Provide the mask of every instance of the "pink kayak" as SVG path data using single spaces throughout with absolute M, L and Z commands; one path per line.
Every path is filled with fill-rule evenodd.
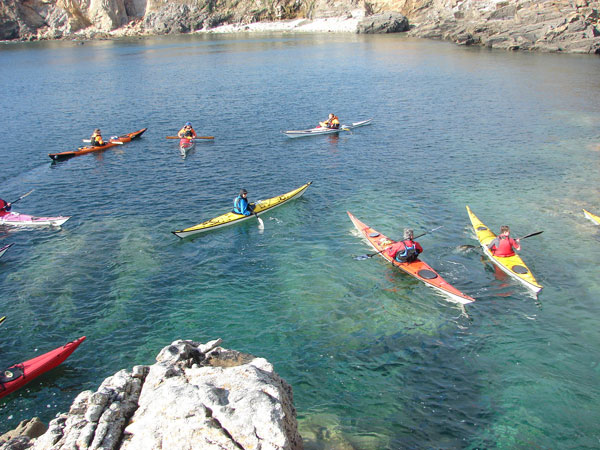
M 67 221 L 70 217 L 59 216 L 57 217 L 37 217 L 15 212 L 0 212 L 0 225 L 19 226 L 23 227 L 34 226 L 52 226 L 59 227 Z

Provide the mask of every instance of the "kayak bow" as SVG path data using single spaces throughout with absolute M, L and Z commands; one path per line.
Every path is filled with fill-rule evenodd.
M 14 245 L 14 243 L 10 243 L 0 248 L 0 257 L 2 257 L 7 250 L 13 245 Z
M 365 121 L 355 122 L 351 125 L 342 125 L 337 129 L 328 128 L 324 127 L 318 127 L 310 129 L 302 130 L 294 130 L 284 131 L 283 133 L 287 136 L 291 138 L 295 138 L 307 136 L 329 134 L 338 133 L 345 130 L 349 129 L 353 129 L 359 127 L 371 124 L 373 119 L 363 120 Z
M 496 266 L 508 275 L 517 280 L 536 293 L 541 291 L 542 287 L 535 278 L 518 254 L 506 257 L 498 257 L 493 255 L 487 246 L 497 236 L 490 229 L 477 218 L 468 206 L 466 206 L 469 216 L 471 222 L 481 246 L 484 252 Z
M 80 338 L 56 349 L 19 364 L 16 364 L 4 370 L 0 371 L 0 398 L 10 394 L 44 373 L 56 367 L 66 360 L 74 351 L 87 337 L 84 336 Z
M 451 285 L 445 280 L 430 266 L 423 261 L 419 259 L 412 262 L 401 263 L 392 258 L 384 252 L 378 254 L 398 268 L 441 293 L 451 301 L 456 303 L 467 304 L 475 301 L 475 299 L 463 293 Z M 371 246 L 378 251 L 383 251 L 395 242 L 362 222 L 355 217 L 349 212 L 347 213 L 354 225 Z
M 191 227 L 182 230 L 172 231 L 172 233 L 181 238 L 187 237 L 196 234 L 219 228 L 253 218 L 266 212 L 274 208 L 282 205 L 294 199 L 299 198 L 313 182 L 309 182 L 304 185 L 296 189 L 285 194 L 268 199 L 259 201 L 255 203 L 254 214 L 249 216 L 229 212 Z
M 0 213 L 0 225 L 18 226 L 22 227 L 41 226 L 52 226 L 59 227 L 67 221 L 70 217 L 65 216 L 49 217 L 37 217 L 19 213 L 17 212 Z
M 88 146 L 79 148 L 77 151 L 72 151 L 50 154 L 48 156 L 55 161 L 62 160 L 77 156 L 83 155 L 89 153 L 101 151 L 121 144 L 129 142 L 134 139 L 138 138 L 148 129 L 146 128 L 134 132 L 123 135 L 115 139 L 111 139 L 102 146 Z
M 583 209 L 585 217 L 590 220 L 594 223 L 596 224 L 600 224 L 600 216 L 595 215 L 584 209 Z

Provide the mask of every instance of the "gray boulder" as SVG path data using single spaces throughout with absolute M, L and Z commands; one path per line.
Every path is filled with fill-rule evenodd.
M 402 14 L 395 12 L 386 12 L 365 17 L 357 26 L 357 33 L 362 34 L 379 34 L 405 32 L 409 30 L 409 23 L 407 18 Z

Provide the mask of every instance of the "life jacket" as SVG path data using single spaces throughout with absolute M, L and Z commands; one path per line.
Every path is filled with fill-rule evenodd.
M 404 250 L 399 249 L 395 256 L 395 260 L 399 262 L 411 262 L 417 260 L 418 253 L 415 242 L 410 240 L 405 240 L 400 242 L 403 244 Z
M 2 199 L 0 199 L 0 214 L 3 213 L 10 211 L 11 207 L 7 207 L 8 204 L 9 203 Z
M 196 137 L 196 133 L 194 129 L 192 127 L 190 130 L 186 130 L 184 126 L 178 133 L 178 137 L 194 138 Z
M 102 138 L 101 135 L 98 135 L 94 133 L 91 137 L 91 145 L 94 146 L 101 146 L 105 145 L 105 143 Z
M 515 252 L 513 250 L 513 242 L 512 238 L 504 236 L 498 236 L 498 244 L 494 252 L 493 251 L 494 256 L 505 257 L 514 256 Z
M 244 212 L 240 206 L 240 202 L 243 200 L 245 200 L 247 204 L 249 204 L 248 203 L 247 199 L 242 199 L 244 198 L 239 195 L 234 199 L 234 205 L 233 212 L 237 214 L 244 214 Z
M 328 127 L 331 128 L 338 129 L 340 126 L 339 118 L 338 117 L 334 115 L 335 116 L 331 119 L 327 121 Z

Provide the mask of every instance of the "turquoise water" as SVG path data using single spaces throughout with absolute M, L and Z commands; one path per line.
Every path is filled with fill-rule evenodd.
M 47 421 L 68 407 L 79 390 L 96 389 L 103 379 L 120 369 L 150 363 L 161 348 L 179 337 L 206 342 L 221 336 L 225 346 L 267 358 L 294 389 L 300 431 L 308 449 L 457 448 L 598 448 L 600 437 L 599 336 L 598 227 L 583 218 L 582 207 L 600 214 L 598 179 L 600 164 L 600 61 L 597 57 L 497 52 L 392 36 L 322 35 L 235 35 L 88 42 L 83 45 L 65 42 L 6 45 L 0 48 L 2 169 L 0 197 L 11 201 L 33 188 L 35 192 L 13 208 L 28 214 L 73 216 L 60 230 L 1 230 L 2 243 L 16 243 L 0 261 L 0 315 L 9 317 L 0 327 L 0 367 L 23 361 L 85 334 L 88 339 L 63 365 L 0 402 L 0 433 L 35 415 Z M 373 252 L 352 228 L 346 210 L 387 235 L 398 238 L 404 225 L 419 231 L 444 227 L 419 241 L 426 248 L 423 258 L 453 285 L 478 300 L 463 311 L 432 290 L 387 265 L 382 259 L 354 260 L 351 256 Z M 545 233 L 523 241 L 521 255 L 545 289 L 537 299 L 515 282 L 500 277 L 478 251 L 461 246 L 476 244 L 465 209 L 466 204 L 493 230 L 508 223 L 517 236 L 541 230 Z M 264 216 L 264 233 L 254 220 L 182 241 L 169 233 L 227 211 L 241 186 L 253 201 L 287 192 L 311 180 L 315 182 L 301 198 Z M 75 149 L 97 126 L 106 137 L 149 127 L 141 140 L 100 153 L 53 164 L 46 154 Z M 312 126 L 334 111 L 344 123 L 374 117 L 373 124 L 350 133 L 290 140 L 279 131 Z M 189 119 L 200 135 L 215 135 L 183 159 L 175 142 L 164 139 Z

